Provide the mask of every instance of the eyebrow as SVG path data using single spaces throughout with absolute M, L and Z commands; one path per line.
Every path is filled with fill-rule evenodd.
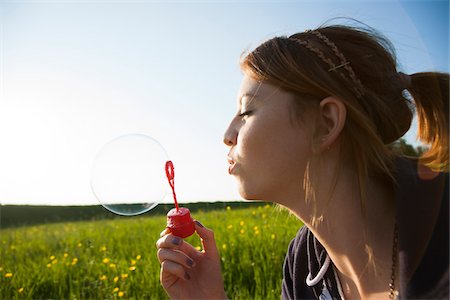
M 242 95 L 241 96 L 239 100 L 239 104 L 242 105 L 242 98 L 246 97 L 250 97 L 251 98 L 248 104 L 250 104 L 257 96 L 257 94 L 262 85 L 260 81 L 257 87 L 255 93 L 247 92 Z
M 239 104 L 242 105 L 242 99 L 245 97 L 247 97 L 251 99 L 247 102 L 250 103 L 254 100 L 253 99 L 257 98 L 257 95 L 249 92 L 245 93 L 239 98 Z

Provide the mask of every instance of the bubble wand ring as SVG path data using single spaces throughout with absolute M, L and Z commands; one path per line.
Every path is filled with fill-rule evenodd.
M 172 189 L 175 207 L 168 212 L 167 217 L 167 227 L 173 235 L 183 238 L 190 236 L 195 232 L 195 226 L 192 217 L 191 217 L 189 209 L 183 207 L 179 207 L 176 197 L 174 179 L 175 175 L 174 168 L 172 161 L 167 161 L 165 165 L 165 169 L 167 178 Z

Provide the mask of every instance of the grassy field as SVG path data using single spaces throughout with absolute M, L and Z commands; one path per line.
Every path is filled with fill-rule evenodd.
M 159 263 L 156 257 L 155 243 L 165 225 L 165 216 L 156 216 L 84 222 L 60 223 L 0 230 L 0 299 L 168 299 L 159 282 Z M 281 294 L 282 264 L 289 242 L 295 235 L 302 224 L 287 212 L 271 206 L 267 205 L 253 208 L 237 209 L 228 208 L 205 212 L 199 211 L 193 216 L 215 232 L 216 240 L 221 253 L 223 274 L 229 299 L 279 299 Z M 200 242 L 196 235 L 186 240 L 199 248 Z

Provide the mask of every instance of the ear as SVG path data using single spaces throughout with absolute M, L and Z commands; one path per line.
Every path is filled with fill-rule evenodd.
M 334 97 L 328 97 L 321 100 L 320 105 L 320 115 L 322 122 L 322 129 L 320 147 L 319 147 L 321 151 L 329 148 L 338 138 L 344 127 L 346 119 L 346 107 L 342 101 L 338 98 Z

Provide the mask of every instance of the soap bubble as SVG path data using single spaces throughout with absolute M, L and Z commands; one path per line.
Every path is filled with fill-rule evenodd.
M 169 186 L 165 171 L 165 164 L 168 159 L 168 155 L 162 146 L 154 139 L 148 136 L 141 134 L 128 134 L 116 138 L 109 142 L 100 150 L 95 159 L 92 170 L 91 187 L 94 194 L 103 207 L 116 214 L 130 216 L 145 213 L 154 207 L 166 196 L 169 191 Z

